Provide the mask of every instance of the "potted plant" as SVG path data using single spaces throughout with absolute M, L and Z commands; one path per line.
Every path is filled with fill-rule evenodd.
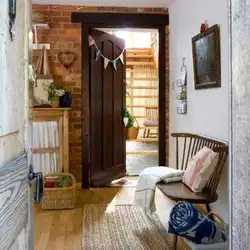
M 126 139 L 130 140 L 134 139 L 138 139 L 137 138 L 139 131 L 139 126 L 138 122 L 135 117 L 131 115 L 129 111 L 126 108 L 124 116 L 125 131 L 125 135 Z M 136 121 L 137 125 L 136 128 L 134 125 Z
M 59 97 L 64 95 L 65 93 L 64 89 L 63 88 L 58 86 L 53 83 L 52 82 L 49 86 L 45 86 L 45 89 L 48 93 L 48 101 L 50 101 L 53 108 L 54 107 L 59 107 Z

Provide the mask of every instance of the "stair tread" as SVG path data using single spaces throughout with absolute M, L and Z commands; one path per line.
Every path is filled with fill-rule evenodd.
M 158 70 L 156 69 L 129 69 L 131 68 L 125 70 L 128 72 L 134 73 L 141 72 L 149 72 L 147 73 L 152 72 L 150 73 L 154 72 L 152 73 L 158 73 Z
M 154 86 L 129 86 L 126 88 L 131 89 L 158 89 L 158 86 L 156 85 Z
M 129 65 L 155 65 L 155 63 L 153 62 L 137 61 L 127 61 L 126 64 Z
M 129 58 L 153 58 L 153 55 L 151 54 L 140 54 L 142 55 L 135 53 L 131 54 L 127 54 L 126 57 Z

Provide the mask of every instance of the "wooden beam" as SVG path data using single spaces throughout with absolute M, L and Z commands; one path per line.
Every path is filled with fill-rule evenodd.
M 84 65 L 82 72 L 82 88 L 81 92 L 82 96 L 82 110 L 81 114 L 82 128 L 82 165 L 82 188 L 88 189 L 90 186 L 90 170 L 91 166 L 90 151 L 90 109 L 90 68 L 89 61 L 90 55 L 89 46 L 89 42 L 90 26 L 86 24 L 82 24 L 82 37 L 81 35 L 82 43 L 82 49 L 84 52 L 82 58 L 82 65 Z
M 71 17 L 71 23 L 84 23 L 84 25 L 97 25 L 94 27 L 120 27 L 118 28 L 127 27 L 131 27 L 135 28 L 138 27 L 142 28 L 143 27 L 152 28 L 160 26 L 164 26 L 169 24 L 169 17 L 168 13 L 108 13 L 102 12 L 104 13 L 94 12 L 90 13 L 82 12 L 72 12 Z
M 166 90 L 168 86 L 166 86 L 166 33 L 165 29 L 166 30 L 164 26 L 163 26 L 159 28 L 159 56 L 158 61 L 159 83 L 159 136 L 159 165 L 162 166 L 166 166 L 166 150 L 167 148 L 166 143 L 168 139 L 168 133 L 166 133 L 166 126 L 168 130 L 169 124 L 167 126 L 167 121 L 170 120 L 165 118 L 168 117 L 168 113 L 166 113 L 167 108 L 168 110 L 169 103 L 166 103 L 167 99 Z
M 55 153 L 59 152 L 59 147 L 50 147 L 48 148 L 33 148 L 32 151 L 33 154 L 38 154 L 51 153 Z
M 68 112 L 64 112 L 63 119 L 63 143 L 64 141 L 63 150 L 63 154 L 64 158 L 63 160 L 64 172 L 67 173 L 69 172 L 69 114 Z

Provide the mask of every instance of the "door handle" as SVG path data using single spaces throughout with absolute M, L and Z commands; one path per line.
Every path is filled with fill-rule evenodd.
M 36 203 L 40 203 L 41 199 L 42 201 L 43 193 L 43 174 L 40 172 L 35 173 L 32 165 L 30 165 L 28 177 L 30 187 L 31 185 L 33 180 L 36 179 L 36 188 L 35 192 L 34 197 Z

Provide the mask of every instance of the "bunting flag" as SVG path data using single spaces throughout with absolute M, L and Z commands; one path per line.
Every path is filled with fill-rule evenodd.
M 96 56 L 95 60 L 97 61 L 101 55 L 101 52 L 99 51 L 96 52 Z
M 96 44 L 93 37 L 91 37 L 90 42 L 91 40 L 91 45 L 94 45 L 96 49 L 95 60 L 97 61 L 101 56 L 104 60 L 104 69 L 106 69 L 109 63 L 111 63 L 114 69 L 117 70 L 117 63 L 119 59 L 123 65 L 124 63 L 124 56 L 123 54 L 126 49 L 127 48 L 124 48 L 119 56 L 113 60 L 111 60 L 105 57 L 100 50 Z
M 123 52 L 120 56 L 120 60 L 123 65 L 124 63 L 124 57 Z
M 104 69 L 106 69 L 110 61 L 108 60 L 110 59 L 104 58 Z
M 113 60 L 115 61 L 112 61 L 113 66 L 116 71 L 117 69 L 117 60 Z

